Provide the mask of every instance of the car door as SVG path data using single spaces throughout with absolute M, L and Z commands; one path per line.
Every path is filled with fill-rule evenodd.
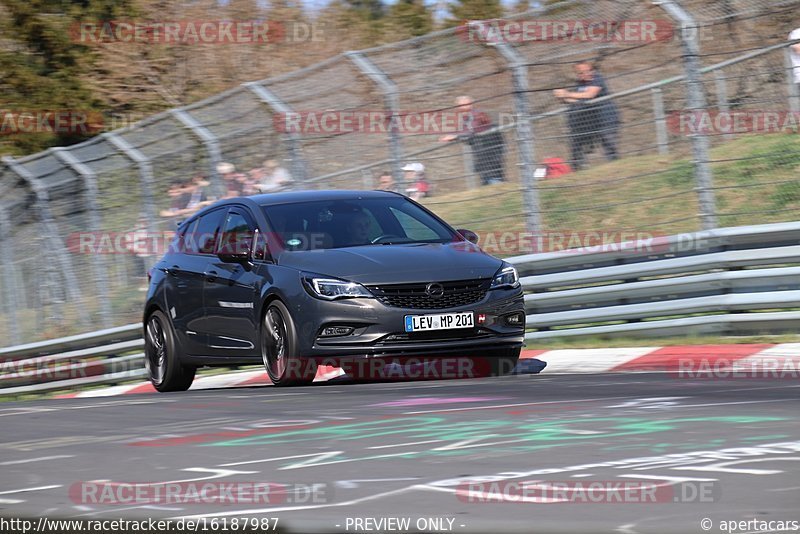
M 201 355 L 207 352 L 208 338 L 203 323 L 204 316 L 203 305 L 204 274 L 215 250 L 225 209 L 217 209 L 204 214 L 188 227 L 179 244 L 179 250 L 168 257 L 165 267 L 169 281 L 167 296 L 168 309 L 184 352 L 193 355 Z
M 258 323 L 256 316 L 256 302 L 260 289 L 260 278 L 252 263 L 246 264 L 223 261 L 219 256 L 212 257 L 205 273 L 203 293 L 205 315 L 203 322 L 208 333 L 209 355 L 222 356 L 256 355 Z M 252 251 L 256 226 L 253 218 L 246 208 L 237 206 L 229 209 L 224 219 L 220 238 L 217 244 L 217 254 L 226 250 Z

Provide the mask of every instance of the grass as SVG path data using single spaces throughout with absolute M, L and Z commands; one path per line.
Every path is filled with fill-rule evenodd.
M 644 230 L 661 235 L 699 230 L 699 209 L 694 179 L 694 165 L 690 159 L 660 155 L 645 155 L 597 165 L 587 170 L 540 182 L 539 191 L 543 231 Z M 800 211 L 800 137 L 790 133 L 742 137 L 712 149 L 711 154 L 715 193 L 721 227 L 794 220 Z M 464 227 L 480 232 L 523 232 L 525 212 L 519 183 L 506 183 L 474 190 L 436 195 L 425 202 L 428 207 L 459 228 Z

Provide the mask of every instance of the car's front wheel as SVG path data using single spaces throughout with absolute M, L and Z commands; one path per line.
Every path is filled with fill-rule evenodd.
M 161 392 L 176 391 L 186 391 L 191 385 L 195 377 L 196 367 L 182 365 L 179 356 L 174 333 L 171 323 L 165 314 L 160 311 L 155 311 L 148 318 L 145 325 L 145 362 L 148 378 L 157 391 Z
M 270 379 L 275 386 L 293 386 L 310 384 L 316 375 L 312 360 L 303 359 L 298 356 L 298 339 L 296 327 L 289 311 L 281 301 L 277 300 L 270 303 L 266 310 L 262 321 L 260 339 L 262 359 Z

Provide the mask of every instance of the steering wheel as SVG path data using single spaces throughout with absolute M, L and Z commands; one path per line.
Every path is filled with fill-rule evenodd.
M 371 244 L 376 244 L 380 243 L 385 240 L 394 239 L 401 239 L 401 240 L 405 239 L 407 240 L 408 238 L 396 235 L 390 234 L 382 234 L 371 240 Z

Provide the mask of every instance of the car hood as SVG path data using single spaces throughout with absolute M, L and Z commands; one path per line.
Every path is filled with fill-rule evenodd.
M 483 252 L 476 246 L 466 242 L 455 243 L 378 245 L 309 251 L 283 252 L 277 260 L 280 265 L 300 270 L 358 282 L 364 284 L 411 283 L 415 282 L 461 280 L 492 277 L 501 266 L 502 261 Z

